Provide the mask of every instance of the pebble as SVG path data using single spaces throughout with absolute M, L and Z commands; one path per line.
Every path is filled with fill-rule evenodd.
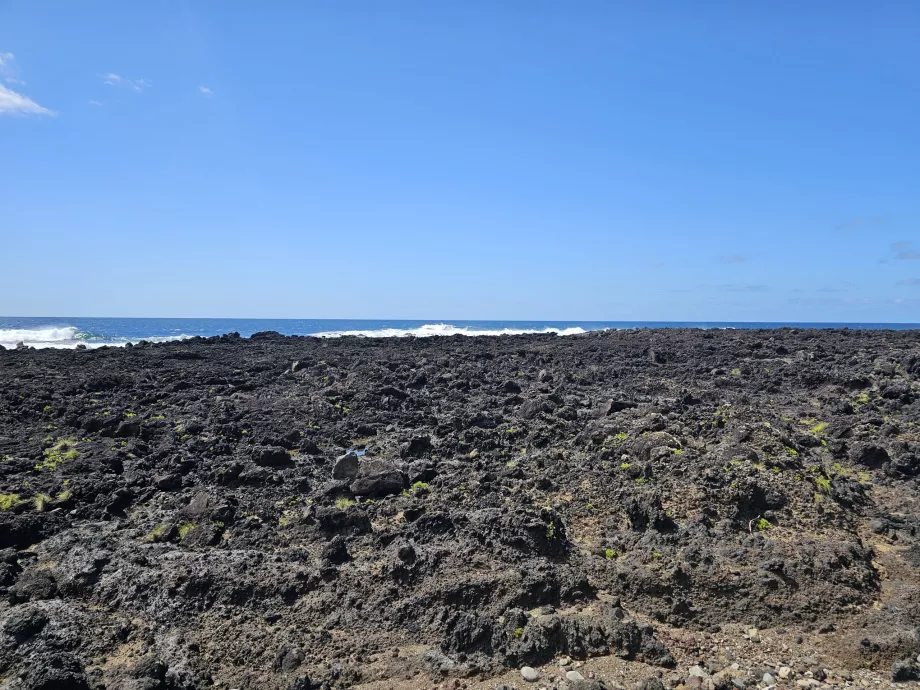
M 778 671 L 779 678 L 784 680 L 788 679 L 791 675 L 792 671 L 791 667 L 787 666 L 781 666 Z
M 520 668 L 520 672 L 525 681 L 530 682 L 535 682 L 539 680 L 540 676 L 539 672 L 535 669 L 528 666 Z
M 573 682 L 581 681 L 585 680 L 584 676 L 579 672 L 574 670 L 566 672 L 566 680 Z
M 569 666 L 572 662 L 571 658 L 567 656 L 563 656 L 558 660 L 558 664 L 560 667 L 564 667 Z
M 688 672 L 690 676 L 695 676 L 701 678 L 705 678 L 709 675 L 698 665 L 690 667 Z
M 765 685 L 771 686 L 776 684 L 776 680 L 771 673 L 764 673 L 762 680 Z

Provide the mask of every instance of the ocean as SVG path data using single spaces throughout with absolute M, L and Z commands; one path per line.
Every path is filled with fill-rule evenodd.
M 920 324 L 759 322 L 551 321 L 380 320 L 313 319 L 110 318 L 36 317 L 0 317 L 0 345 L 9 349 L 21 342 L 34 347 L 73 348 L 81 344 L 87 347 L 117 346 L 141 341 L 160 342 L 179 340 L 197 336 L 211 336 L 235 332 L 245 337 L 260 331 L 276 331 L 283 334 L 323 337 L 359 336 L 368 337 L 491 336 L 537 333 L 555 333 L 562 336 L 577 334 L 595 330 L 653 328 L 771 329 L 784 327 L 811 328 L 892 329 L 897 330 L 920 329 Z

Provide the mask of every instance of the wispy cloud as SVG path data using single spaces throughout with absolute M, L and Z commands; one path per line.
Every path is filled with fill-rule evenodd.
M 738 285 L 730 284 L 728 285 L 722 285 L 718 286 L 718 289 L 731 292 L 736 292 L 757 293 L 768 292 L 770 288 L 767 286 L 762 284 L 744 285 Z
M 739 264 L 744 263 L 748 260 L 746 257 L 739 255 L 732 255 L 728 256 L 722 256 L 718 258 L 718 262 L 724 264 Z
M 94 106 L 102 106 L 102 102 L 95 100 L 93 100 L 92 99 L 88 101 L 88 104 Z
M 136 92 L 140 92 L 146 88 L 151 86 L 150 82 L 146 79 L 132 79 L 123 77 L 115 73 L 110 72 L 99 76 L 105 85 L 116 87 L 128 88 Z
M 48 109 L 41 106 L 31 99 L 0 84 L 0 115 L 53 115 L 54 113 Z
M 882 215 L 877 215 L 870 218 L 859 217 L 839 224 L 834 227 L 834 231 L 842 233 L 858 231 L 870 225 L 883 225 L 886 221 L 886 217 Z
M 30 98 L 0 83 L 0 115 L 54 115 L 52 111 L 38 104 Z M 0 51 L 0 77 L 5 84 L 16 85 L 22 85 L 26 83 L 19 78 L 19 70 L 13 53 Z
M 749 284 L 745 285 L 739 284 L 720 284 L 716 285 L 706 284 L 699 284 L 696 289 L 705 290 L 715 290 L 725 292 L 733 292 L 756 293 L 768 292 L 770 290 L 769 286 L 761 284 Z
M 23 85 L 26 83 L 21 80 L 18 67 L 15 57 L 11 52 L 0 52 L 0 76 L 4 82 L 8 84 Z
M 897 281 L 896 285 L 903 286 L 911 286 L 920 287 L 920 278 L 916 278 L 912 279 L 905 279 Z
M 920 251 L 914 249 L 912 243 L 908 241 L 899 241 L 891 244 L 891 251 L 895 253 L 894 258 L 898 260 L 920 260 Z
M 787 300 L 788 303 L 795 304 L 817 306 L 825 306 L 846 304 L 851 305 L 865 305 L 872 304 L 874 300 L 867 298 L 861 298 L 847 297 L 843 298 L 835 297 L 792 297 Z
M 213 96 L 215 92 L 211 89 L 207 87 L 203 86 L 199 86 L 199 91 L 203 94 L 207 96 Z

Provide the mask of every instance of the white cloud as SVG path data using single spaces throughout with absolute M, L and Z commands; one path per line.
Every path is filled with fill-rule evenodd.
M 210 88 L 203 86 L 199 86 L 199 91 L 203 94 L 207 96 L 211 96 L 215 94 L 214 93 Z
M 126 78 L 111 72 L 99 76 L 103 80 L 103 84 L 115 87 L 121 86 L 140 92 L 151 85 L 149 81 L 145 79 L 134 79 Z
M 29 98 L 18 93 L 0 84 L 0 115 L 53 115 L 53 112 L 41 106 Z
M 18 67 L 15 63 L 15 56 L 9 52 L 0 52 L 0 75 L 7 84 L 23 85 L 26 83 L 21 80 Z
M 88 104 L 95 106 L 100 106 L 103 104 L 102 103 L 96 100 L 90 100 L 89 99 Z

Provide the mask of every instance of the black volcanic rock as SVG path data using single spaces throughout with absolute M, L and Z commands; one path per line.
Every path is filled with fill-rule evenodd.
M 854 671 L 863 666 L 906 680 L 914 671 L 920 603 L 920 494 L 920 361 L 917 331 L 764 330 L 673 330 L 598 331 L 574 336 L 544 335 L 323 340 L 267 333 L 89 350 L 4 350 L 0 363 L 0 677 L 28 688 L 342 688 L 371 682 L 393 687 L 431 682 L 491 683 L 503 671 L 568 656 L 578 659 L 607 654 L 661 666 L 705 663 L 714 683 L 752 686 L 768 672 L 741 657 L 762 646 L 747 640 L 731 647 L 746 671 L 721 676 L 698 656 L 721 644 L 707 631 L 762 628 L 791 650 L 819 646 Z M 588 679 L 599 687 L 631 677 L 657 687 L 681 684 L 683 670 L 654 679 L 643 665 L 616 679 Z

